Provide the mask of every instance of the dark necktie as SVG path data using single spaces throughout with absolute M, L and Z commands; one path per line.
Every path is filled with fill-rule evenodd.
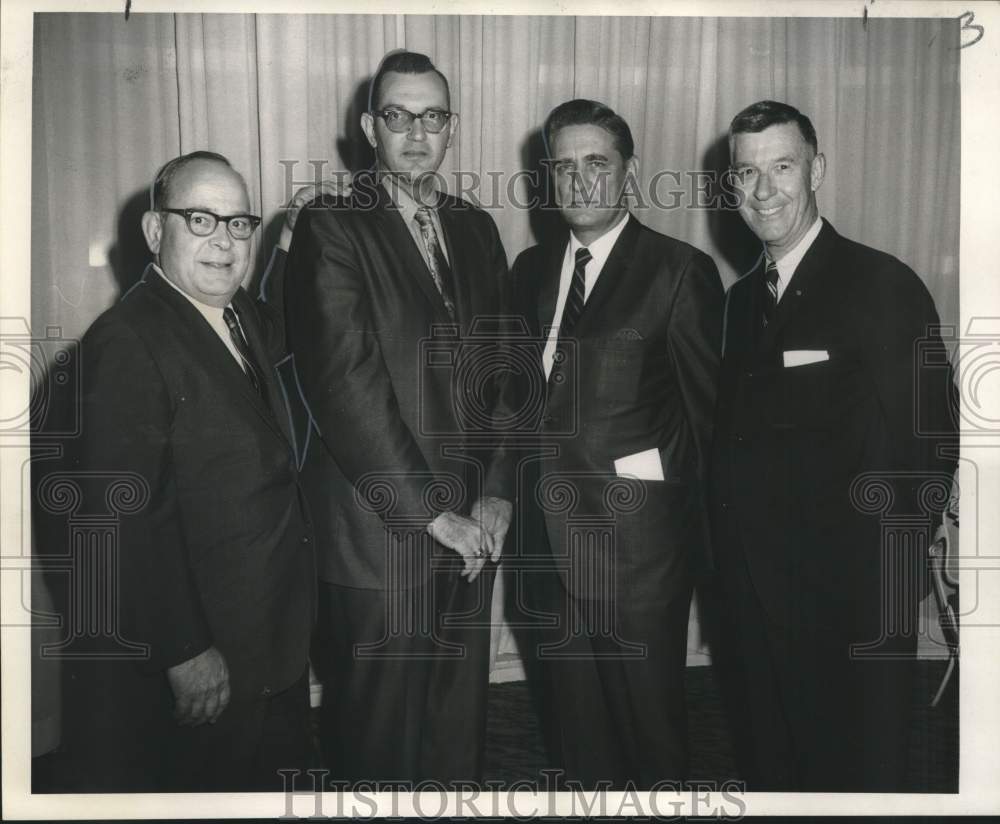
M 576 251 L 574 268 L 570 287 L 559 328 L 559 339 L 571 335 L 583 311 L 585 300 L 585 270 L 587 265 L 592 259 L 592 255 L 586 247 L 581 247 Z
M 765 328 L 773 320 L 778 300 L 778 286 L 779 274 L 775 261 L 768 260 L 765 272 L 765 281 L 766 291 L 764 295 L 764 307 L 762 321 Z
M 582 313 L 585 301 L 585 271 L 587 263 L 593 258 L 587 247 L 580 247 L 576 253 L 573 273 L 569 290 L 558 329 L 556 346 L 550 378 L 558 372 L 557 366 L 566 359 L 565 342 L 572 333 Z
M 244 336 L 235 312 L 231 306 L 227 306 L 223 313 L 223 318 L 229 330 L 232 341 L 243 362 L 245 373 L 250 383 L 259 396 L 266 400 L 264 387 L 260 369 Z
M 456 320 L 456 312 L 452 279 L 452 273 L 440 245 L 429 207 L 419 207 L 416 212 L 415 218 L 420 230 L 429 263 L 429 268 L 432 279 L 442 298 L 449 316 L 452 320 Z

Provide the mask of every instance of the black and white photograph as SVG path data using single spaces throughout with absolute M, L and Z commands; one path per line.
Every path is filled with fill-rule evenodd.
M 219 818 L 574 816 L 735 819 L 765 813 L 937 815 L 999 813 L 1000 642 L 1000 316 L 996 136 L 1000 131 L 1000 6 L 983 2 L 532 3 L 502 9 L 482 3 L 103 2 L 78 7 L 14 0 L 2 7 L 0 381 L 4 820 Z

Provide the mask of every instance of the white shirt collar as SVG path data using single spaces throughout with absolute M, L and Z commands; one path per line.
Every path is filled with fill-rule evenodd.
M 232 336 L 224 319 L 224 308 L 212 306 L 199 301 L 181 289 L 168 278 L 157 264 L 153 262 L 152 266 L 162 279 L 178 292 L 184 296 L 203 317 L 219 338 L 240 366 L 245 370 L 242 358 L 233 341 Z M 239 323 L 239 317 L 237 313 L 237 323 Z M 231 303 L 226 305 L 232 307 Z
M 618 222 L 618 223 L 604 234 L 586 246 L 593 258 L 587 265 L 587 275 L 593 273 L 592 280 L 589 276 L 587 293 L 588 296 L 594 282 L 604 266 L 618 238 L 624 229 L 630 215 L 626 209 Z M 576 251 L 584 246 L 571 231 L 568 252 L 570 259 L 575 258 Z
M 817 237 L 822 228 L 822 218 L 817 215 L 816 220 L 795 246 L 789 252 L 776 262 L 779 276 L 778 289 L 778 297 L 779 301 L 792 278 L 799 264 Z
M 217 318 L 221 323 L 223 316 L 224 308 L 214 306 L 201 302 L 183 290 L 167 277 L 156 262 L 151 264 L 153 268 L 162 278 L 167 283 L 174 289 L 190 301 L 210 322 Z M 231 306 L 230 302 L 227 306 Z
M 558 339 L 558 329 L 570 289 L 576 253 L 584 245 L 571 233 L 562 264 L 557 301 L 546 344 L 543 350 L 543 364 L 546 376 L 550 375 Z M 614 246 L 628 222 L 630 215 L 627 209 L 621 219 L 614 227 L 586 247 L 590 252 L 592 257 L 585 267 L 584 274 L 585 300 L 589 299 L 598 278 Z

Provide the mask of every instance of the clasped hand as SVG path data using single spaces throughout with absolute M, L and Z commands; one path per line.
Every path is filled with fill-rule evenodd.
M 197 726 L 204 723 L 214 723 L 228 704 L 230 696 L 229 673 L 224 657 L 215 647 L 210 647 L 194 657 L 167 669 L 167 676 L 175 698 L 174 718 L 181 726 Z
M 474 504 L 468 517 L 451 512 L 440 513 L 427 527 L 429 534 L 440 543 L 456 552 L 463 558 L 464 566 L 462 573 L 471 582 L 479 575 L 487 560 L 494 562 L 499 560 L 512 515 L 512 504 L 504 499 L 484 495 Z

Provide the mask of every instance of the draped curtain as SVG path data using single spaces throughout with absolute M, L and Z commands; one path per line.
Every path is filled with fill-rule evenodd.
M 253 275 L 258 277 L 279 230 L 280 208 L 296 186 L 316 176 L 363 167 L 371 160 L 357 121 L 367 104 L 368 81 L 385 51 L 401 47 L 429 53 L 451 82 L 452 106 L 460 115 L 459 135 L 441 170 L 448 184 L 481 178 L 472 194 L 492 210 L 510 260 L 536 240 L 531 212 L 523 207 L 533 188 L 520 170 L 536 168 L 541 149 L 538 129 L 551 107 L 575 96 L 606 101 L 632 125 L 640 162 L 640 191 L 657 178 L 660 205 L 637 203 L 636 214 L 654 228 L 693 243 L 714 256 L 727 283 L 743 271 L 753 240 L 734 214 L 714 209 L 696 192 L 697 172 L 716 173 L 728 162 L 724 134 L 731 116 L 755 99 L 772 98 L 795 104 L 813 119 L 829 169 L 819 197 L 821 211 L 843 234 L 896 255 L 923 276 L 945 321 L 958 320 L 959 150 L 958 22 L 948 20 L 779 18 L 566 17 L 359 15 L 196 15 L 192 14 L 36 14 L 34 73 L 32 272 L 34 325 L 60 325 L 65 335 L 76 336 L 137 277 L 148 257 L 137 225 L 155 168 L 179 153 L 207 147 L 227 155 L 248 181 L 254 206 L 266 218 Z
M 711 207 L 712 177 L 727 165 L 726 127 L 737 110 L 766 97 L 793 103 L 813 119 L 827 163 L 827 178 L 819 194 L 820 210 L 842 234 L 896 255 L 923 277 L 945 322 L 958 322 L 959 174 L 960 111 L 957 20 L 758 18 L 145 14 L 133 12 L 127 22 L 120 13 L 36 13 L 33 82 L 31 276 L 33 329 L 59 328 L 65 338 L 75 338 L 138 277 L 149 257 L 138 226 L 153 174 L 168 158 L 200 148 L 225 153 L 247 180 L 254 209 L 265 218 L 250 279 L 259 278 L 280 229 L 281 207 L 299 184 L 343 170 L 358 170 L 372 161 L 357 121 L 367 105 L 368 81 L 386 50 L 403 47 L 429 54 L 451 83 L 452 108 L 460 113 L 459 135 L 441 170 L 451 190 L 481 180 L 467 192 L 491 209 L 510 260 L 537 240 L 538 214 L 523 206 L 538 187 L 520 171 L 536 169 L 543 150 L 538 130 L 550 108 L 575 96 L 608 103 L 631 124 L 640 164 L 640 193 L 656 179 L 661 206 L 636 201 L 635 213 L 647 225 L 700 247 L 714 257 L 728 285 L 760 250 L 735 213 Z M 35 680 L 35 719 L 48 711 L 45 676 Z M 701 644 L 694 624 L 692 647 Z

